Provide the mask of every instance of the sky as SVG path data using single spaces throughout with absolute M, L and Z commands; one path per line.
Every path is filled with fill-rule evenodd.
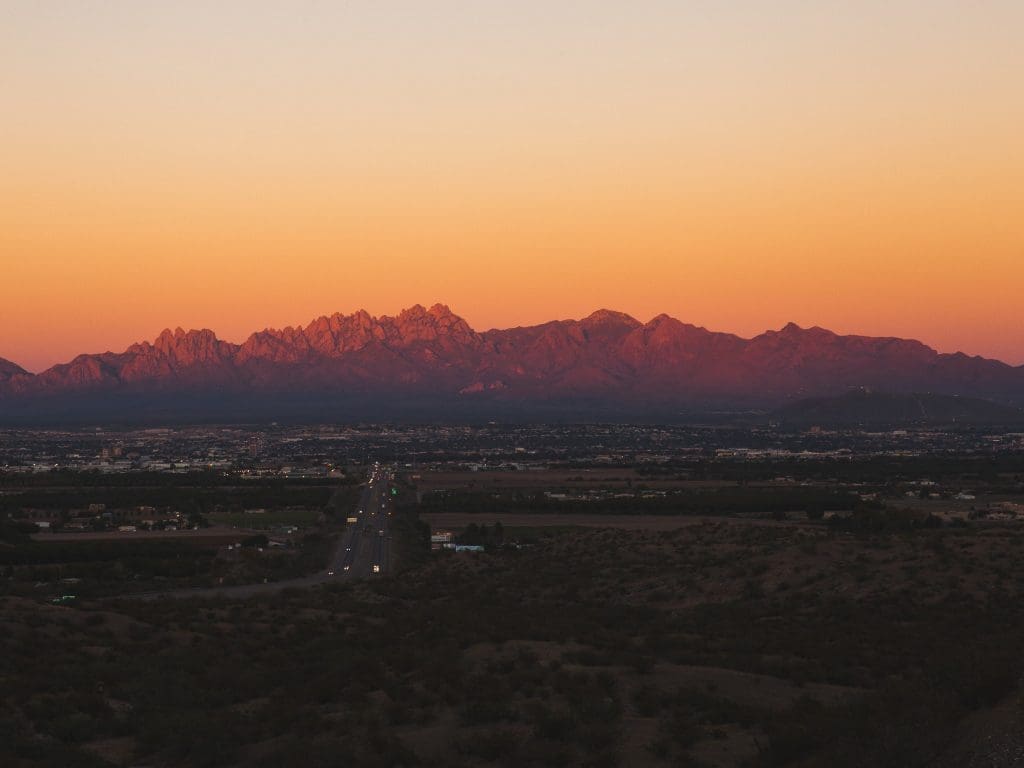
M 297 325 L 336 311 L 393 314 L 412 304 L 446 303 L 478 330 L 583 316 L 604 306 L 645 320 L 664 312 L 694 324 L 749 336 L 793 322 L 842 332 L 918 338 L 935 347 L 1024 363 L 1024 8 L 1020 0 L 857 0 L 686 1 L 404 0 L 193 2 L 0 0 L 0 356 L 37 371 L 81 352 L 118 351 L 167 327 L 207 327 L 234 342 L 261 328 Z

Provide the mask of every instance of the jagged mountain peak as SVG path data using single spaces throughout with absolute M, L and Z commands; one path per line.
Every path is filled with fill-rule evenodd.
M 676 318 L 666 313 L 660 313 L 647 322 L 645 326 L 652 327 L 656 327 L 666 323 L 682 325 L 683 323 Z
M 798 338 L 821 338 L 838 336 L 834 332 L 816 325 L 804 327 L 795 322 L 790 321 L 777 331 L 773 330 L 766 331 L 762 336 L 769 337 Z
M 579 322 L 582 324 L 591 326 L 600 325 L 615 325 L 626 326 L 630 328 L 638 328 L 643 324 L 628 314 L 608 309 L 598 309 Z

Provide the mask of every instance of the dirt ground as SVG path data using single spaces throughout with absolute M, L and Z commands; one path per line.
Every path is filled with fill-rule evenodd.
M 709 522 L 723 522 L 723 517 L 688 515 L 632 515 L 569 513 L 521 513 L 489 515 L 485 513 L 423 513 L 419 516 L 434 529 L 463 529 L 471 523 L 491 525 L 499 520 L 504 527 L 561 527 L 618 528 L 634 530 L 668 531 Z M 748 525 L 777 527 L 782 526 L 794 527 L 801 524 L 795 522 L 740 518 L 727 518 Z

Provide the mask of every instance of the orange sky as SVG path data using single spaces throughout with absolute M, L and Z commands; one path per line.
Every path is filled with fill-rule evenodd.
M 599 307 L 617 308 L 645 320 L 662 311 L 709 328 L 749 335 L 793 321 L 847 332 L 916 337 L 944 351 L 959 349 L 1024 364 L 1024 45 L 1024 5 L 1018 2 L 747 2 L 395 2 L 216 3 L 4 3 L 0 11 L 0 355 L 35 371 L 83 351 L 119 350 L 168 326 L 207 327 L 236 342 L 259 327 L 304 324 L 317 315 L 360 308 L 387 315 L 413 303 L 446 302 L 478 329 L 582 316 Z

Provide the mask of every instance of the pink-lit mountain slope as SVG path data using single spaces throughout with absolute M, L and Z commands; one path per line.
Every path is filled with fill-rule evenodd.
M 941 354 L 919 342 L 905 339 L 838 335 L 820 328 L 801 328 L 793 324 L 749 339 L 710 331 L 661 315 L 646 323 L 617 312 L 601 310 L 581 320 L 558 320 L 535 326 L 477 332 L 445 306 L 416 306 L 393 317 L 373 317 L 364 311 L 320 317 L 304 327 L 257 331 L 240 345 L 222 341 L 210 330 L 165 331 L 154 341 L 135 344 L 120 353 L 85 354 L 33 376 L 8 361 L 0 361 L 0 396 L 7 400 L 87 393 L 309 393 L 390 397 L 431 397 L 457 402 L 493 400 L 524 403 L 580 400 L 633 407 L 713 404 L 768 407 L 805 397 L 840 394 L 853 388 L 966 395 L 1019 404 L 1024 403 L 1024 368 L 962 354 Z

